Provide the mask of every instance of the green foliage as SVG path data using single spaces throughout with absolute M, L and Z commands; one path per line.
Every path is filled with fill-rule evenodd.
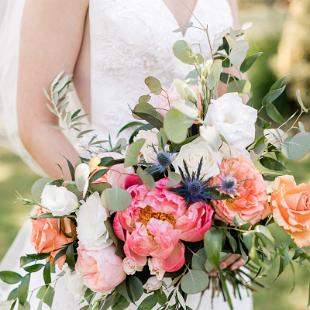
M 128 208 L 131 202 L 131 197 L 129 193 L 127 191 L 120 188 L 107 188 L 103 193 L 103 197 L 106 207 L 111 211 L 120 211 L 124 210 Z
M 164 121 L 164 128 L 167 135 L 168 139 L 175 143 L 181 143 L 186 139 L 188 132 L 188 128 L 192 125 L 193 121 L 193 120 L 189 118 L 179 111 L 175 109 L 171 109 L 166 115 Z

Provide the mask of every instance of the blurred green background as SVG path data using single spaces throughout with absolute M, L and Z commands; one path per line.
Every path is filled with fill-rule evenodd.
M 305 101 L 309 106 L 310 76 L 310 0 L 294 0 L 290 1 L 284 0 L 239 0 L 240 10 L 239 17 L 241 24 L 249 21 L 253 22 L 253 27 L 249 30 L 247 35 L 251 45 L 251 52 L 263 51 L 264 53 L 250 73 L 250 78 L 252 82 L 254 96 L 262 97 L 277 77 L 287 75 L 291 76 L 291 82 L 285 94 L 278 102 L 278 107 L 283 113 L 288 115 L 298 108 L 293 94 L 297 88 L 301 89 Z M 0 208 L 1 212 L 0 223 L 0 259 L 5 253 L 28 214 L 30 210 L 19 203 L 16 198 L 18 193 L 27 197 L 32 183 L 37 178 L 23 162 L 3 146 L 0 150 Z M 301 310 L 306 309 L 308 294 L 308 284 L 309 274 L 302 270 L 296 269 L 296 287 L 292 293 L 293 276 L 291 271 L 284 272 L 276 284 L 270 282 L 267 289 L 254 294 L 254 310 Z M 298 181 L 310 180 L 310 162 L 309 158 L 299 163 L 287 163 Z M 308 128 L 310 127 L 310 116 L 306 115 L 303 120 Z

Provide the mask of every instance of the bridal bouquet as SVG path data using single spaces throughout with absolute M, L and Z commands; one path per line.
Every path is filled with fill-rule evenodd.
M 299 121 L 300 115 L 308 112 L 302 102 L 301 95 L 297 93 L 301 112 L 285 120 L 273 102 L 285 91 L 286 79 L 278 80 L 260 102 L 250 96 L 251 85 L 243 75 L 254 63 L 261 53 L 248 56 L 248 43 L 244 40 L 243 30 L 232 30 L 222 33 L 210 48 L 210 54 L 204 56 L 183 40 L 176 42 L 172 50 L 179 60 L 193 68 L 184 80 L 177 79 L 167 88 L 155 77 L 145 78 L 150 93 L 141 96 L 132 111 L 134 120 L 120 129 L 120 132 L 130 132 L 128 141 L 121 137 L 114 146 L 110 139 L 102 142 L 82 121 L 84 116 L 81 111 L 68 109 L 68 95 L 71 89 L 71 78 L 62 74 L 57 77 L 47 95 L 51 111 L 59 117 L 63 126 L 76 132 L 86 153 L 75 168 L 68 160 L 71 180 L 58 180 L 40 179 L 32 188 L 33 199 L 22 199 L 25 203 L 35 205 L 32 217 L 32 240 L 36 253 L 20 257 L 20 265 L 24 272 L 0 271 L 0 279 L 7 283 L 17 285 L 8 296 L 13 308 L 18 305 L 26 309 L 30 298 L 34 295 L 45 304 L 52 306 L 55 285 L 64 278 L 82 309 L 125 309 L 131 304 L 135 304 L 137 309 L 191 309 L 188 303 L 189 295 L 211 290 L 214 297 L 221 293 L 232 310 L 233 304 L 232 298 L 242 298 L 241 289 L 253 290 L 261 288 L 260 279 L 266 275 L 275 264 L 279 266 L 278 277 L 286 267 L 298 263 L 309 269 L 309 256 L 304 248 L 310 245 L 310 183 L 297 185 L 293 176 L 287 174 L 285 159 L 298 160 L 310 151 L 310 135 Z M 221 262 L 229 254 L 236 254 L 244 260 L 244 268 L 225 268 Z M 31 274 L 39 271 L 43 274 L 42 286 L 33 291 L 28 291 Z M 218 90 L 221 84 L 226 86 L 226 93 L 220 96 Z M 63 270 L 56 274 L 55 269 Z

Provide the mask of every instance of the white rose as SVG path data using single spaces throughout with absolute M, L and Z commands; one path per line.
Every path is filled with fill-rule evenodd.
M 240 150 L 244 149 L 254 141 L 255 137 L 255 125 L 257 118 L 257 110 L 244 104 L 240 96 L 236 93 L 227 93 L 216 100 L 212 100 L 207 112 L 205 123 L 208 126 L 213 126 L 229 145 Z
M 64 187 L 59 187 L 55 185 L 46 185 L 43 190 L 41 197 L 41 205 L 45 208 L 49 210 L 54 216 L 64 216 L 70 214 L 78 208 L 79 204 L 76 195 Z
M 78 165 L 75 170 L 75 182 L 78 189 L 82 192 L 83 192 L 83 197 L 85 197 L 88 187 L 89 183 L 89 179 L 90 171 L 89 165 L 85 163 L 82 163 Z
M 164 276 L 165 272 L 161 267 L 161 265 L 159 259 L 155 258 L 151 258 L 149 259 L 148 260 L 148 264 L 150 272 L 150 274 L 156 276 L 156 277 L 158 280 L 162 280 Z
M 201 177 L 206 180 L 220 173 L 219 166 L 222 160 L 222 156 L 220 152 L 214 150 L 206 141 L 200 137 L 189 143 L 181 147 L 180 151 L 173 162 L 173 165 L 177 172 L 179 166 L 184 171 L 184 166 L 183 161 L 185 161 L 187 165 L 188 169 L 190 173 L 198 171 L 197 170 L 202 157 L 202 162 Z
M 154 277 L 150 277 L 144 285 L 143 288 L 149 293 L 153 291 L 159 290 L 162 287 L 163 283 L 162 281 L 157 279 L 157 277 L 153 276 Z
M 77 230 L 78 238 L 84 246 L 88 248 L 107 245 L 107 246 L 111 244 L 111 240 L 109 240 L 109 236 L 104 222 L 108 219 L 108 214 L 106 210 L 102 205 L 101 200 L 99 194 L 96 192 L 89 196 L 86 200 L 81 206 L 79 210 L 76 212 L 77 216 Z
M 125 257 L 123 260 L 123 266 L 124 272 L 128 275 L 132 275 L 136 273 L 138 271 L 142 271 L 144 266 L 143 265 L 139 265 L 133 260 L 128 257 Z
M 287 138 L 288 136 L 284 131 L 278 128 L 279 129 L 265 129 L 264 131 L 264 135 L 267 140 L 267 142 L 271 144 L 280 150 L 282 147 L 282 145 Z
M 156 159 L 156 151 L 155 153 L 154 148 L 158 147 L 158 138 L 157 133 L 158 135 L 158 130 L 154 128 L 150 130 L 140 130 L 138 134 L 136 136 L 134 140 L 143 139 L 145 139 L 145 142 L 141 150 L 141 152 L 144 158 L 147 163 L 154 163 Z

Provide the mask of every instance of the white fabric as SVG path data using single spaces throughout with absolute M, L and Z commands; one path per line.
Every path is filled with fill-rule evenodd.
M 183 39 L 182 34 L 173 32 L 178 26 L 176 20 L 162 0 L 90 0 L 89 12 L 91 31 L 91 80 L 92 118 L 93 126 L 106 138 L 109 132 L 114 138 L 120 126 L 132 119 L 128 106 L 133 106 L 140 95 L 148 92 L 143 79 L 149 75 L 157 76 L 163 84 L 169 86 L 173 78 L 182 78 L 189 68 L 176 60 L 172 53 L 172 44 L 178 39 Z M 6 129 L 14 147 L 33 168 L 37 170 L 37 166 L 31 159 L 21 144 L 17 133 L 16 114 L 16 101 L 17 65 L 20 21 L 25 0 L 9 0 L 10 6 L 0 30 L 0 45 L 8 47 L 0 52 L 0 100 L 6 122 Z M 208 26 L 212 42 L 216 34 L 231 26 L 233 22 L 232 14 L 227 0 L 198 0 L 194 14 L 199 21 Z M 27 222 L 4 259 L 0 269 L 17 269 L 17 258 L 22 255 L 34 251 L 29 243 L 30 237 L 30 226 Z M 67 290 L 62 284 L 56 287 L 56 294 L 53 309 L 61 310 L 79 308 L 70 296 Z M 200 43 L 202 51 L 208 51 L 206 36 L 200 31 L 193 29 L 189 29 L 184 38 L 191 43 Z M 235 300 L 235 308 L 239 310 L 247 310 L 252 309 L 252 302 L 250 297 L 245 297 L 243 301 Z M 210 292 L 206 292 L 199 309 L 211 309 Z M 214 309 L 229 309 L 220 296 L 214 300 Z M 41 284 L 41 277 L 35 277 L 30 284 L 33 289 Z M 198 296 L 190 296 L 191 305 L 197 304 Z M 5 296 L 4 289 L 0 287 L 0 297 Z M 34 301 L 30 309 L 35 309 Z M 135 305 L 129 309 L 136 309 Z

